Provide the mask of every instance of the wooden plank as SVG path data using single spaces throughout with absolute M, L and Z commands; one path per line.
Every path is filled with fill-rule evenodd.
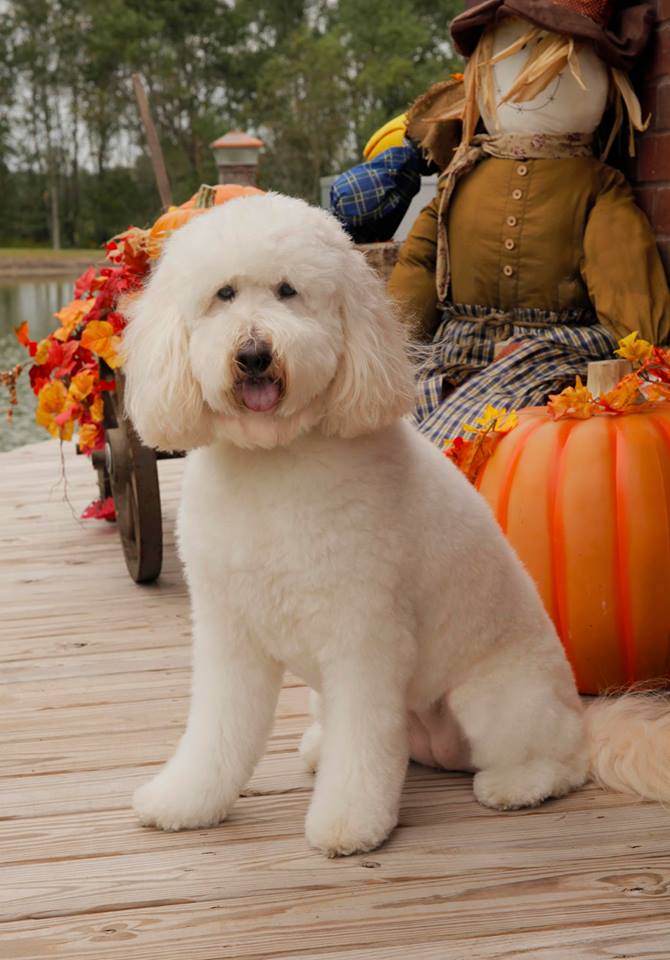
M 0 775 L 4 777 L 20 777 L 68 772 L 100 770 L 119 767 L 119 757 L 128 765 L 138 766 L 161 762 L 170 755 L 183 729 L 183 723 L 129 731 L 109 730 L 104 737 L 105 751 L 101 750 L 99 730 L 85 735 L 80 733 L 67 737 L 38 738 L 29 740 L 9 740 L 3 743 L 0 759 Z M 297 749 L 298 742 L 308 720 L 299 714 L 278 719 L 268 743 L 267 753 L 273 753 Z
M 201 922 L 207 923 L 209 937 L 219 934 L 220 957 L 296 956 L 311 951 L 406 945 L 442 939 L 539 933 L 571 927 L 588 928 L 606 913 L 609 922 L 663 920 L 667 939 L 667 902 L 657 894 L 669 876 L 653 858 L 640 864 L 647 871 L 627 870 L 614 860 L 544 869 L 523 867 L 513 874 L 494 869 L 456 875 L 456 867 L 417 878 L 407 873 L 417 855 L 430 856 L 430 846 L 402 852 L 407 859 L 404 872 L 394 869 L 390 850 L 374 860 L 360 858 L 330 862 L 292 853 L 296 841 L 289 838 L 266 843 L 272 854 L 266 858 L 243 844 L 189 851 L 170 857 L 163 850 L 143 859 L 126 855 L 127 875 L 120 885 L 115 874 L 116 858 L 31 868 L 10 868 L 17 920 L 7 919 L 7 925 L 65 916 L 91 924 L 91 915 L 106 914 L 104 925 L 129 932 L 148 917 L 170 914 L 164 907 L 174 907 L 191 943 Z M 90 906 L 101 900 L 108 909 L 98 911 Z M 473 937 L 473 906 L 477 911 L 477 930 Z M 4 944 L 12 927 L 2 927 Z M 20 913 L 25 903 L 34 913 Z M 519 901 L 522 896 L 525 909 L 520 916 Z M 128 896 L 137 907 L 130 910 Z M 147 895 L 153 889 L 155 901 Z
M 170 755 L 168 748 L 159 761 L 136 767 L 115 767 L 54 773 L 43 776 L 7 777 L 2 784 L 2 818 L 22 818 L 74 812 L 115 810 L 128 808 L 135 788 L 157 771 L 161 764 Z M 312 776 L 305 772 L 297 751 L 288 754 L 283 751 L 278 754 L 268 752 L 260 762 L 247 788 L 259 794 L 283 792 L 294 790 L 311 790 Z M 175 734 L 181 732 L 181 724 Z
M 227 916 L 218 902 L 205 907 L 172 906 L 128 912 L 96 915 L 7 925 L 6 960 L 43 960 L 47 956 L 62 960 L 169 960 L 176 957 L 187 957 L 192 960 L 235 960 L 243 956 L 256 956 L 261 960 L 288 959 L 315 960 L 421 960 L 470 960 L 607 960 L 624 957 L 633 960 L 667 960 L 670 949 L 665 921 L 645 918 L 620 922 L 613 920 L 604 925 L 570 926 L 562 929 L 559 938 L 553 930 L 478 936 L 454 936 L 446 925 L 443 932 L 435 922 L 428 934 L 412 925 L 391 944 L 364 946 L 357 942 L 352 946 L 338 942 L 339 922 L 335 919 L 330 921 L 331 945 L 322 949 L 312 944 L 310 916 L 297 935 L 283 928 L 281 939 L 268 936 L 262 953 L 253 953 L 239 933 L 237 942 L 229 935 Z M 300 946 L 288 953 L 285 945 L 300 941 Z M 411 942 L 396 945 L 411 936 Z
M 113 714 L 121 705 L 141 701 L 188 698 L 190 693 L 190 668 L 168 668 L 147 670 L 137 673 L 112 672 L 100 675 L 88 675 L 84 685 L 79 676 L 59 677 L 34 681 L 0 683 L 0 695 L 6 705 L 11 707 L 16 716 L 21 716 L 22 711 L 34 713 L 40 710 L 54 711 L 58 709 L 106 705 Z M 308 695 L 305 687 L 286 686 L 282 689 L 279 699 L 280 711 L 308 713 Z
M 6 685 L 0 689 L 0 709 L 5 709 L 7 714 L 0 726 L 0 744 L 10 741 L 19 742 L 40 737 L 46 740 L 112 730 L 129 732 L 185 724 L 188 706 L 188 683 L 185 675 L 178 689 L 166 687 L 165 696 L 155 699 L 142 696 L 142 689 L 117 685 L 114 690 L 127 689 L 123 696 L 130 698 L 134 694 L 134 699 L 120 699 L 117 705 L 113 700 L 101 700 L 102 693 L 93 691 L 89 697 L 86 686 L 82 685 L 74 703 L 60 702 L 51 705 L 47 699 L 48 688 L 45 692 L 45 701 L 39 709 L 21 702 L 22 684 L 10 694 Z M 308 692 L 305 688 L 287 687 L 282 690 L 278 702 L 276 717 L 307 715 Z M 101 740 L 99 755 L 104 756 L 104 744 Z
M 21 682 L 52 681 L 59 679 L 76 679 L 117 675 L 133 675 L 138 678 L 146 672 L 177 671 L 190 671 L 191 661 L 190 645 L 184 642 L 158 647 L 139 647 L 143 639 L 140 633 L 135 639 L 135 646 L 128 650 L 105 649 L 98 652 L 98 639 L 93 643 L 86 642 L 77 647 L 71 646 L 67 655 L 20 657 L 4 659 L 0 687 L 4 684 L 10 684 L 15 687 Z
M 496 832 L 492 823 L 498 816 L 474 804 L 469 778 L 452 775 L 444 779 L 427 780 L 416 767 L 411 773 L 403 793 L 400 823 L 403 831 L 434 830 L 461 849 L 471 844 L 473 861 L 481 845 L 480 861 L 506 847 L 542 851 L 553 844 L 560 849 L 550 857 L 574 857 L 587 833 L 598 852 L 611 857 L 622 851 L 627 860 L 638 850 L 647 855 L 665 847 L 667 829 L 651 806 L 641 805 L 629 813 L 626 833 L 621 834 L 621 802 L 608 808 L 585 803 L 580 808 L 573 799 L 565 810 L 565 800 L 540 816 L 522 812 L 510 812 Z M 0 820 L 0 846 L 4 864 L 75 859 L 86 857 L 117 855 L 121 852 L 143 853 L 160 848 L 175 850 L 199 845 L 205 837 L 224 843 L 261 837 L 291 835 L 300 832 L 313 781 L 306 777 L 298 790 L 291 790 L 291 781 L 286 782 L 284 791 L 241 797 L 225 824 L 212 830 L 173 833 L 140 829 L 128 802 L 116 810 L 71 812 L 42 817 Z

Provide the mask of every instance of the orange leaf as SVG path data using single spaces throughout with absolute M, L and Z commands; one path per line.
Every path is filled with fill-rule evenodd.
M 120 365 L 121 361 L 117 353 L 121 340 L 114 332 L 113 326 L 107 321 L 91 321 L 82 332 L 81 345 L 90 350 L 106 361 L 109 366 L 114 368 Z
M 78 325 L 91 310 L 95 302 L 95 298 L 90 298 L 87 300 L 74 300 L 53 315 L 61 322 L 61 327 L 54 332 L 52 336 L 61 341 L 67 341 Z
M 70 384 L 69 391 L 70 397 L 76 401 L 81 401 L 88 397 L 93 388 L 95 380 L 94 376 L 91 372 L 84 370 L 72 377 Z
M 28 334 L 28 321 L 23 321 L 19 327 L 15 328 L 15 334 L 16 338 L 21 345 L 27 348 L 30 342 Z
M 62 381 L 57 380 L 44 385 L 38 395 L 38 404 L 35 417 L 37 423 L 45 428 L 53 436 L 65 440 L 70 440 L 73 432 L 73 424 L 71 420 L 61 425 L 55 419 L 63 412 L 65 405 L 68 400 L 66 388 Z
M 547 409 L 554 420 L 564 417 L 570 417 L 578 419 L 586 419 L 594 415 L 597 410 L 597 406 L 591 393 L 582 383 L 581 378 L 577 376 L 575 386 L 566 388 L 559 394 L 550 396 Z
M 102 422 L 104 414 L 103 398 L 99 395 L 95 397 L 89 408 L 89 413 L 93 421 L 96 423 Z
M 640 392 L 640 382 L 636 374 L 633 373 L 626 376 L 611 390 L 599 398 L 600 404 L 606 409 L 615 412 L 621 412 L 632 407 L 637 406 L 645 401 L 644 395 Z
M 80 425 L 78 435 L 78 443 L 79 447 L 82 452 L 89 453 L 101 448 L 104 443 L 104 435 L 102 430 L 98 424 L 92 423 L 89 423 Z
M 466 440 L 460 437 L 452 441 L 445 441 L 450 445 L 445 451 L 445 456 L 453 462 L 473 485 L 477 482 L 481 471 L 488 461 L 505 434 L 493 431 L 487 434 L 477 434 L 474 438 Z

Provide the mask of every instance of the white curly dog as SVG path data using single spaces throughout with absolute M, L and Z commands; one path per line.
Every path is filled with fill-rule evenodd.
M 210 826 L 224 819 L 265 748 L 284 671 L 287 667 L 319 693 L 318 718 L 302 740 L 305 759 L 318 773 L 305 827 L 309 844 L 330 856 L 373 849 L 393 831 L 412 741 L 421 756 L 421 737 L 438 735 L 443 766 L 474 771 L 474 794 L 481 803 L 501 810 L 532 805 L 580 786 L 591 774 L 610 786 L 668 800 L 668 719 L 666 706 L 626 699 L 583 711 L 560 642 L 529 577 L 499 530 L 486 503 L 452 465 L 402 417 L 413 406 L 413 377 L 402 330 L 381 283 L 331 215 L 295 199 L 272 194 L 233 200 L 193 220 L 172 236 L 146 288 L 132 306 L 124 347 L 128 412 L 145 443 L 163 449 L 188 450 L 177 534 L 192 601 L 194 643 L 192 699 L 188 724 L 174 755 L 156 777 L 136 791 L 134 804 L 142 823 L 172 830 Z

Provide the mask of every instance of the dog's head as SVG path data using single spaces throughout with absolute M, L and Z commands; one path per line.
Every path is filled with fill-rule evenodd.
M 128 308 L 129 321 L 123 347 L 128 412 L 145 443 L 163 449 L 189 449 L 225 438 L 241 446 L 271 447 L 288 442 L 311 428 L 346 438 L 377 429 L 411 409 L 414 389 L 402 331 L 380 280 L 331 215 L 296 199 L 271 194 L 235 199 L 200 216 L 172 235 L 143 293 Z

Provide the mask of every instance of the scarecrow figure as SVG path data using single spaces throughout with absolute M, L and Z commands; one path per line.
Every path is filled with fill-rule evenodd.
M 652 343 L 666 343 L 670 333 L 670 294 L 651 228 L 622 173 L 603 162 L 617 133 L 627 119 L 630 152 L 634 152 L 633 132 L 647 127 L 626 73 L 648 39 L 654 15 L 646 3 L 623 9 L 611 18 L 608 0 L 489 0 L 468 5 L 450 26 L 456 47 L 469 59 L 463 79 L 435 86 L 408 113 L 408 133 L 442 169 L 436 199 L 419 214 L 390 279 L 390 292 L 416 324 L 420 338 L 432 344 L 419 376 L 416 424 L 437 445 L 460 434 L 464 423 L 474 421 L 486 403 L 511 408 L 541 404 L 586 372 L 587 362 L 611 358 L 617 339 L 635 330 Z M 463 131 L 459 145 L 453 131 Z

